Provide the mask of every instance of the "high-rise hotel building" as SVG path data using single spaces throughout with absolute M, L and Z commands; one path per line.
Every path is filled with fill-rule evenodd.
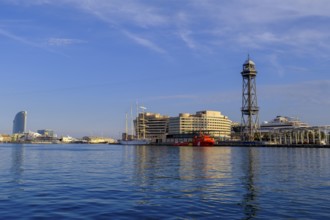
M 195 113 L 197 114 L 182 113 L 177 117 L 171 117 L 169 120 L 169 135 L 180 134 L 189 134 L 193 133 L 202 132 L 207 133 L 215 137 L 222 138 L 230 138 L 231 134 L 231 127 L 232 121 L 228 119 L 228 117 L 221 114 L 221 112 L 215 111 L 199 111 Z
M 27 112 L 25 111 L 20 111 L 22 112 L 18 112 L 15 117 L 13 123 L 13 134 L 18 134 L 26 132 L 26 126 Z

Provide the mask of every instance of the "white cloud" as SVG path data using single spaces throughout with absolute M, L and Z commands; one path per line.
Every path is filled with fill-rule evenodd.
M 136 35 L 127 31 L 123 31 L 124 34 L 138 44 L 156 52 L 163 54 L 167 53 L 166 52 L 164 49 L 158 46 L 150 40 Z
M 51 46 L 65 46 L 75 44 L 83 43 L 87 42 L 82 40 L 76 39 L 60 38 L 50 38 L 49 40 L 48 38 L 47 44 Z
M 183 30 L 178 33 L 178 34 L 183 41 L 185 42 L 188 47 L 192 49 L 196 49 L 197 46 L 195 41 L 193 40 L 191 36 L 191 32 L 186 30 Z
M 36 2 L 36 3 L 32 0 L 30 0 L 30 4 L 54 4 L 52 5 L 63 4 L 71 5 L 97 17 L 107 22 L 118 25 L 127 24 L 131 23 L 140 27 L 144 28 L 158 26 L 167 24 L 167 17 L 162 15 L 160 12 L 161 8 L 154 7 L 148 2 L 144 3 L 143 1 L 129 0 L 122 1 L 122 0 L 60 0 L 55 1 L 47 0 L 41 0 Z
M 1 35 L 15 41 L 19 41 L 18 42 L 32 46 L 38 47 L 40 46 L 36 44 L 30 41 L 29 41 L 26 39 L 16 35 L 6 30 L 2 29 L 0 29 L 0 35 Z
M 285 102 L 292 103 L 292 105 L 315 105 L 315 107 L 322 106 L 330 106 L 330 101 L 328 98 L 330 95 L 330 80 L 324 80 L 320 81 L 313 81 L 303 82 L 292 84 L 282 85 L 260 86 L 260 90 L 259 94 L 261 94 L 260 98 L 266 100 Z
M 247 1 L 243 0 L 220 1 L 216 0 L 189 0 L 171 4 L 167 2 L 143 0 L 59 0 L 6 0 L 6 2 L 25 5 L 61 5 L 70 6 L 96 17 L 120 30 L 130 30 L 130 34 L 126 34 L 131 40 L 152 50 L 164 52 L 160 43 L 156 44 L 145 38 L 139 37 L 141 32 L 148 33 L 148 39 L 157 39 L 157 42 L 162 42 L 169 38 L 178 38 L 190 49 L 199 49 L 202 45 L 204 49 L 217 50 L 225 46 L 231 45 L 242 48 L 262 50 L 266 50 L 289 46 L 291 53 L 296 53 L 322 51 L 317 56 L 328 56 L 330 48 L 330 30 L 328 26 L 330 18 L 330 0 L 276 0 L 251 0 Z M 305 20 L 316 20 L 310 24 Z M 164 28 L 167 32 L 164 37 Z

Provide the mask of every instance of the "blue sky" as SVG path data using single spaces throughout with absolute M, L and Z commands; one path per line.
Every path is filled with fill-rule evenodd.
M 0 111 L 0 133 L 10 133 L 12 129 L 12 122 L 16 113 L 23 110 L 28 111 L 28 129 L 34 131 L 48 127 L 61 135 L 81 136 L 86 135 L 98 135 L 118 137 L 124 129 L 125 121 L 125 114 L 136 101 L 146 106 L 148 111 L 176 117 L 181 111 L 193 113 L 200 110 L 215 110 L 220 111 L 234 121 L 240 121 L 242 79 L 240 73 L 248 53 L 256 65 L 258 72 L 257 82 L 258 100 L 260 108 L 260 121 L 270 120 L 277 115 L 294 116 L 313 125 L 330 125 L 330 81 L 329 77 L 330 63 L 330 0 L 230 0 L 124 0 L 0 0 L 0 62 L 2 107 Z

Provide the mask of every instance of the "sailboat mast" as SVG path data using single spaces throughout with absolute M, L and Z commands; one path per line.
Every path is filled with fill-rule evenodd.
M 138 102 L 136 102 L 136 134 L 138 140 L 139 138 L 139 109 Z
M 127 142 L 128 136 L 128 117 L 126 112 L 126 117 L 125 130 L 125 139 Z
M 143 122 L 142 120 L 143 126 L 143 139 L 145 139 L 146 138 L 145 133 L 146 132 L 145 127 L 145 117 L 144 108 L 143 110 L 143 120 L 142 118 Z
M 134 128 L 133 117 L 133 113 L 132 106 L 131 104 L 130 115 L 130 131 L 131 139 L 133 137 L 134 139 Z

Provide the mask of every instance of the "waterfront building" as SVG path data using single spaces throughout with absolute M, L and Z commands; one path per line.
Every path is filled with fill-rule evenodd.
M 264 141 L 269 141 L 269 143 L 294 145 L 301 144 L 318 144 L 322 145 L 329 144 L 329 136 L 330 126 L 311 126 L 304 122 L 303 122 L 296 118 L 284 116 L 277 116 L 276 118 L 268 122 L 263 122 L 260 127 L 261 136 Z
M 38 133 L 45 137 L 56 137 L 56 135 L 55 135 L 53 130 L 49 129 L 44 129 L 40 130 L 37 130 L 37 134 Z
M 13 134 L 21 134 L 25 132 L 26 132 L 26 128 L 27 112 L 25 111 L 20 111 L 22 112 L 18 112 L 15 117 L 13 123 Z
M 314 126 L 312 127 L 295 127 L 279 128 L 271 130 L 262 134 L 264 140 L 269 142 L 270 144 L 293 145 L 311 145 L 309 144 L 316 145 L 330 145 L 330 126 Z
M 195 134 L 201 132 L 209 134 L 216 138 L 223 139 L 229 139 L 231 136 L 231 121 L 228 117 L 223 115 L 218 111 L 210 111 L 207 110 L 203 111 L 199 111 L 195 113 L 197 114 L 182 113 L 177 117 L 171 117 L 169 120 L 169 132 L 168 130 L 169 135 L 180 135 L 187 136 L 187 134 Z
M 262 133 L 271 131 L 275 129 L 285 129 L 300 128 L 304 128 L 311 127 L 306 123 L 301 121 L 297 118 L 284 116 L 277 116 L 272 120 L 263 122 L 260 127 L 260 130 Z
M 169 116 L 162 115 L 158 113 L 142 112 L 143 113 L 139 113 L 138 117 L 134 120 L 134 125 L 137 136 L 137 138 L 141 138 L 150 140 L 153 143 L 161 143 L 164 139 L 165 138 L 168 131 Z
M 7 134 L 0 134 L 0 142 L 8 143 L 12 141 L 12 136 Z

